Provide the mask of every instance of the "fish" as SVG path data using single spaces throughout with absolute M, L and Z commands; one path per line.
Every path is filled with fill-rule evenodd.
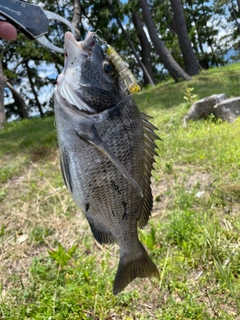
M 57 131 L 61 169 L 64 181 L 74 201 L 84 214 L 88 222 L 93 235 L 97 242 L 104 244 L 117 243 L 120 249 L 119 262 L 113 286 L 113 294 L 116 295 L 124 290 L 130 282 L 136 278 L 154 277 L 159 278 L 159 272 L 157 267 L 138 238 L 138 229 L 146 226 L 150 217 L 153 204 L 153 199 L 151 189 L 151 176 L 157 151 L 156 141 L 158 137 L 148 115 L 140 112 L 124 81 L 119 74 L 95 32 L 88 32 L 85 40 L 77 42 L 71 32 L 66 32 L 64 39 L 65 54 L 63 71 L 58 75 L 54 95 L 55 120 Z

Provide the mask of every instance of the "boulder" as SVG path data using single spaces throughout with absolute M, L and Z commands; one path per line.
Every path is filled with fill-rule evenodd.
M 233 122 L 237 119 L 236 118 L 240 116 L 240 97 L 234 97 L 236 98 L 231 98 L 224 100 L 219 103 L 218 102 L 214 108 L 214 112 L 212 113 L 216 116 L 215 117 L 224 121 Z
M 207 118 L 210 114 L 214 113 L 215 108 L 219 103 L 225 99 L 226 99 L 226 95 L 224 94 L 215 94 L 213 95 L 199 100 L 192 105 L 189 110 L 187 114 L 183 119 L 183 126 L 186 127 L 187 121 L 192 120 L 196 120 L 204 118 Z

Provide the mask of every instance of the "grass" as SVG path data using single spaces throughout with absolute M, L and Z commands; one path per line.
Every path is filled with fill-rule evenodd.
M 189 123 L 185 130 L 182 126 L 182 119 L 190 106 L 184 98 L 188 88 L 194 88 L 191 93 L 201 98 L 216 93 L 225 93 L 227 97 L 239 95 L 240 64 L 236 64 L 202 73 L 189 82 L 167 83 L 142 91 L 135 99 L 141 110 L 153 116 L 153 122 L 158 128 L 162 141 L 158 141 L 159 151 L 153 181 L 154 206 L 151 219 L 146 229 L 139 231 L 140 238 L 160 270 L 160 280 L 150 279 L 137 279 L 128 286 L 124 292 L 115 297 L 112 293 L 112 285 L 118 262 L 119 254 L 117 245 L 101 246 L 94 241 L 85 219 L 70 197 L 64 185 L 60 172 L 54 118 L 25 121 L 8 124 L 0 135 L 0 319 L 21 319 L 162 319 L 166 320 L 185 319 L 214 319 L 233 320 L 240 319 L 240 182 L 239 178 L 240 164 L 240 119 L 231 124 L 219 122 L 212 118 Z
M 16 122 L 8 123 L 4 131 L 0 132 L 1 145 L 0 148 L 1 165 L 0 176 L 0 182 L 6 181 L 10 178 L 15 176 L 22 172 L 22 171 L 30 161 L 37 161 L 52 152 L 53 147 L 56 146 L 56 131 L 54 125 L 54 121 L 51 117 L 43 120 L 37 119 L 33 119 L 30 121 L 25 120 Z

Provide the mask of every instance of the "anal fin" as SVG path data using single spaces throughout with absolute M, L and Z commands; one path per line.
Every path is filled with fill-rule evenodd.
M 114 237 L 113 237 L 111 233 L 107 233 L 102 231 L 95 227 L 93 223 L 88 220 L 92 233 L 97 242 L 101 243 L 99 244 L 115 243 L 116 241 Z

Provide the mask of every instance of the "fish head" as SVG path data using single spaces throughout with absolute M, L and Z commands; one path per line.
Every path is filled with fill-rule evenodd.
M 74 105 L 77 109 L 91 113 L 98 113 L 110 108 L 114 107 L 124 99 L 129 93 L 124 82 L 120 77 L 119 74 L 101 45 L 95 32 L 88 32 L 86 39 L 83 41 L 77 42 L 71 32 L 66 32 L 64 41 L 65 49 L 65 58 L 63 71 L 59 76 L 57 82 L 57 88 L 60 95 L 72 105 Z

